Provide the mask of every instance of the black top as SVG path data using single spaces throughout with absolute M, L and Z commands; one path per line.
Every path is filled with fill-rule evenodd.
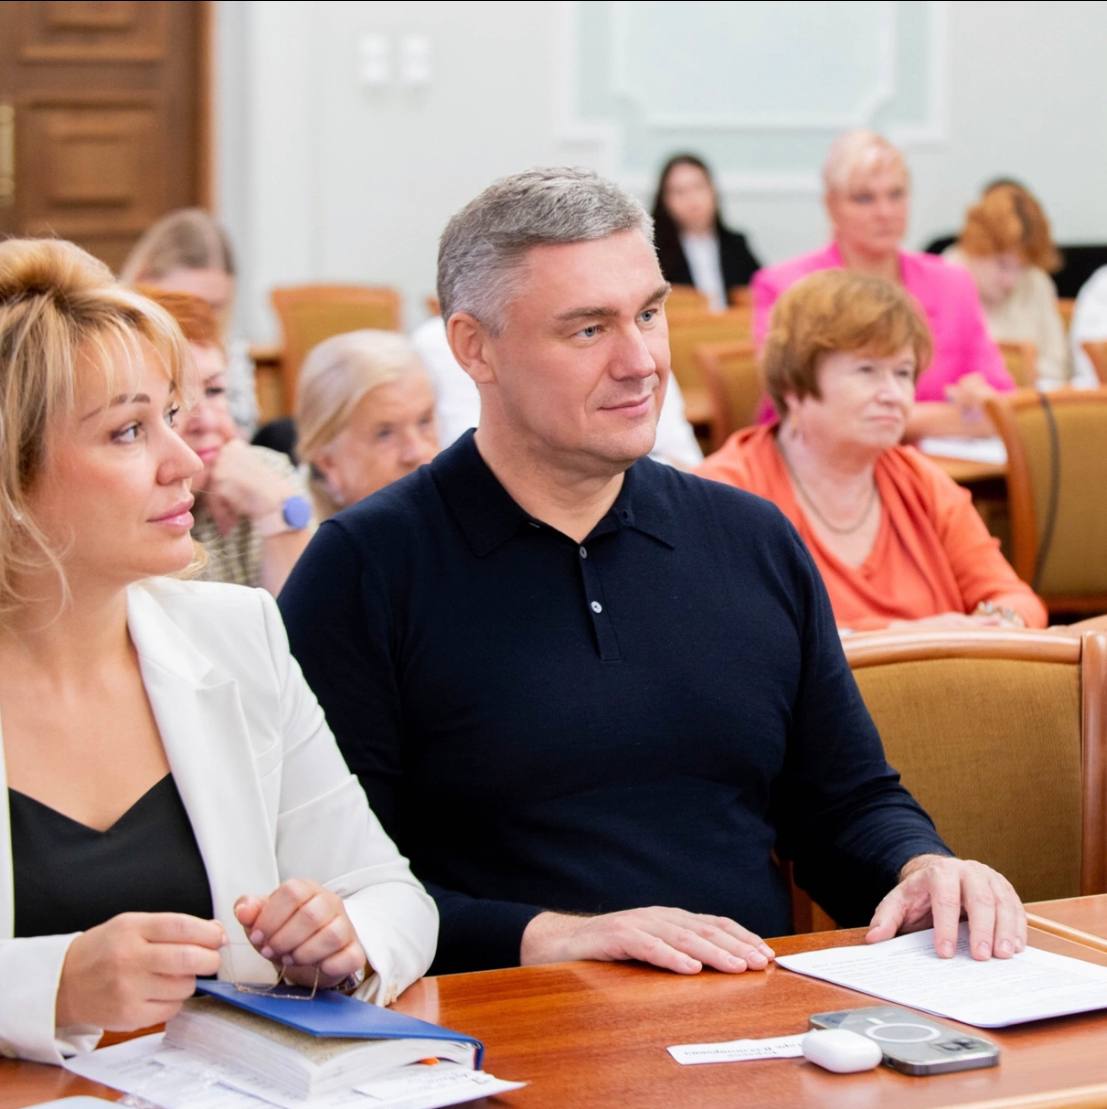
M 84 931 L 128 911 L 174 911 L 209 919 L 213 914 L 210 886 L 189 819 L 171 775 L 166 775 L 104 832 L 93 829 L 16 790 L 9 789 L 15 908 L 14 937 L 22 938 Z
M 745 236 L 724 227 L 717 232 L 721 267 L 724 285 L 728 290 L 734 287 L 749 285 L 755 272 L 762 266 L 749 248 Z M 658 239 L 658 261 L 665 279 L 673 284 L 694 285 L 688 262 L 678 239 L 669 244 Z
M 525 514 L 486 467 L 469 432 L 429 465 L 322 524 L 279 598 L 293 649 L 376 813 L 435 897 L 441 913 L 438 973 L 518 963 L 521 932 L 541 908 L 595 913 L 655 904 L 729 916 L 767 936 L 791 930 L 788 888 L 772 855 L 795 859 L 797 880 L 843 923 L 864 923 L 905 862 L 921 852 L 948 852 L 923 811 L 897 781 L 848 668 L 825 590 L 803 543 L 782 514 L 764 499 L 643 459 L 633 465 L 612 508 L 582 544 Z

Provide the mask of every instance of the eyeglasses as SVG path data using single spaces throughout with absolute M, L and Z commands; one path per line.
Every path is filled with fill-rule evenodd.
M 314 977 L 311 987 L 300 986 L 287 980 L 286 974 L 283 970 L 277 982 L 272 985 L 253 984 L 234 981 L 232 983 L 235 990 L 242 993 L 292 1001 L 312 1001 L 317 993 L 320 975 L 320 968 L 316 965 Z
M 247 969 L 238 959 L 245 956 L 247 949 L 251 957 L 257 953 L 251 945 L 231 942 L 223 950 L 223 967 L 225 979 L 230 981 L 234 989 L 241 993 L 283 1000 L 298 1001 L 309 1001 L 315 998 L 318 991 L 320 975 L 319 966 L 315 967 L 314 979 L 310 987 L 297 985 L 287 979 L 287 968 L 281 968 L 277 981 L 272 984 L 253 983 L 240 980 L 238 968 Z M 235 951 L 242 947 L 244 951 Z

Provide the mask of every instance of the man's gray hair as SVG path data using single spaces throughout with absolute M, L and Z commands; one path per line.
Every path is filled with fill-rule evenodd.
M 556 167 L 533 169 L 497 180 L 451 218 L 440 240 L 437 279 L 438 294 L 443 320 L 460 311 L 470 313 L 496 335 L 502 330 L 504 310 L 516 291 L 516 282 L 526 253 L 534 246 L 597 240 L 621 231 L 638 230 L 653 244 L 653 222 L 639 201 L 617 185 L 586 169 Z

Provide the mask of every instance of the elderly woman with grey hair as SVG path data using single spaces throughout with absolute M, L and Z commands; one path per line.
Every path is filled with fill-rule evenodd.
M 320 519 L 373 493 L 431 460 L 438 451 L 434 390 L 425 369 L 410 342 L 400 334 L 374 330 L 360 330 L 331 337 L 313 348 L 300 371 L 296 411 L 298 453 L 313 470 L 312 491 Z
M 994 342 L 989 338 L 978 294 L 968 274 L 934 256 L 901 250 L 908 220 L 909 175 L 901 152 L 879 134 L 859 129 L 839 136 L 832 145 L 823 169 L 824 197 L 833 232 L 833 242 L 823 249 L 759 271 L 752 280 L 756 337 L 764 341 L 774 303 L 785 290 L 808 274 L 822 269 L 843 268 L 880 277 L 900 285 L 920 303 L 933 337 L 933 360 L 917 382 L 915 407 L 906 431 L 909 438 L 925 435 L 987 435 L 993 432 L 981 409 L 984 397 L 1015 388 Z

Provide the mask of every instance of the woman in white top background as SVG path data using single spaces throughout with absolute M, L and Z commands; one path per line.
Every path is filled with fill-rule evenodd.
M 674 285 L 693 285 L 707 296 L 711 307 L 720 310 L 727 306 L 733 289 L 746 286 L 761 265 L 750 249 L 744 235 L 727 227 L 722 220 L 716 188 L 706 163 L 696 155 L 683 153 L 671 157 L 662 169 L 652 211 L 656 247 L 663 276 Z

